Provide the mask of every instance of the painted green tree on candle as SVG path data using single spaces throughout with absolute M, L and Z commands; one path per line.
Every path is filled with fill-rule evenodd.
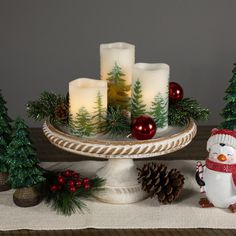
M 118 108 L 123 109 L 129 110 L 129 103 L 130 101 L 129 94 L 128 94 L 131 88 L 131 85 L 127 85 L 122 77 L 126 75 L 122 72 L 121 66 L 120 68 L 117 64 L 116 62 L 114 66 L 114 67 L 110 73 L 108 73 L 108 105 L 113 107 L 114 108 L 120 107 Z
M 133 119 L 141 115 L 146 114 L 146 110 L 145 109 L 146 105 L 144 103 L 142 99 L 142 93 L 141 82 L 138 80 L 137 80 L 134 85 L 132 96 L 131 103 L 131 115 L 132 119 Z
M 230 84 L 228 88 L 226 90 L 226 95 L 224 98 L 226 104 L 221 114 L 222 118 L 223 116 L 224 121 L 221 123 L 220 128 L 233 130 L 236 129 L 236 63 L 234 63 L 233 75 L 229 82 L 230 82 Z
M 41 169 L 40 169 L 38 165 L 39 161 L 37 157 L 36 158 L 36 153 L 35 149 L 32 144 L 29 135 L 28 128 L 23 119 L 17 118 L 15 122 L 14 133 L 11 141 L 7 149 L 7 163 L 9 167 L 9 175 L 8 180 L 12 187 L 17 189 L 27 187 L 32 187 L 44 181 L 43 173 Z
M 166 110 L 166 106 L 167 100 L 166 100 L 159 94 L 157 95 L 156 95 L 153 102 L 152 103 L 151 110 L 149 114 L 152 116 L 158 128 L 163 128 L 167 123 L 167 117 L 168 111 Z
M 96 98 L 95 105 L 94 109 L 95 109 L 94 115 L 93 118 L 94 125 L 96 129 L 96 132 L 101 133 L 99 132 L 103 132 L 103 130 L 105 119 L 105 112 L 106 112 L 102 105 L 102 96 L 100 92 L 101 91 L 99 91 Z
M 75 119 L 70 123 L 72 123 L 71 125 L 72 133 L 76 135 L 81 137 L 86 136 L 90 136 L 92 135 L 94 130 L 94 126 L 92 120 L 92 118 L 88 111 L 87 111 L 85 107 L 82 107 L 76 115 Z
M 12 122 L 11 118 L 8 115 L 8 110 L 6 106 L 6 102 L 3 97 L 0 90 L 0 191 L 8 190 L 9 189 L 9 185 L 7 185 L 7 179 L 8 173 L 7 175 L 8 170 L 8 166 L 6 162 L 6 156 L 7 146 L 11 140 L 12 128 L 10 123 Z

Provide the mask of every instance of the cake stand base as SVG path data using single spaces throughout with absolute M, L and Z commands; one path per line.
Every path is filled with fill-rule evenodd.
M 95 197 L 102 201 L 107 203 L 118 204 L 122 204 L 133 203 L 145 199 L 148 195 L 141 189 L 141 185 L 137 181 L 137 170 L 135 165 L 133 159 L 109 159 L 104 167 L 103 167 L 96 172 L 97 176 L 106 180 L 105 186 L 104 187 L 104 191 L 98 192 Z

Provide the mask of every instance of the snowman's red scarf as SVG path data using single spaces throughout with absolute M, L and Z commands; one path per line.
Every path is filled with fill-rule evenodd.
M 235 185 L 236 185 L 236 164 L 223 164 L 214 162 L 209 159 L 206 159 L 206 167 L 211 170 L 215 171 L 228 173 L 232 173 L 233 180 Z

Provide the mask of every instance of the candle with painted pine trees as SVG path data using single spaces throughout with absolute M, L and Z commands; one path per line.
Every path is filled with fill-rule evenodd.
M 90 136 L 94 134 L 99 133 L 102 127 L 102 123 L 103 123 L 106 116 L 107 104 L 107 81 L 98 80 L 87 78 L 79 78 L 74 80 L 69 83 L 69 100 L 70 126 L 73 133 L 79 136 Z
M 135 62 L 135 46 L 131 44 L 123 42 L 117 42 L 113 43 L 100 44 L 100 76 L 101 80 L 107 80 L 111 83 L 118 85 L 122 81 L 126 87 L 121 90 L 123 91 L 117 91 L 117 85 L 115 91 L 114 85 L 112 89 L 107 88 L 113 93 L 113 98 L 117 95 L 117 101 L 120 100 L 119 96 L 120 92 L 123 93 L 127 93 L 130 98 L 131 92 L 132 76 L 133 70 L 133 66 Z M 120 80 L 118 80 L 113 76 L 118 76 Z M 111 76 L 115 80 L 111 81 Z M 108 101 L 110 97 L 108 94 Z
M 168 126 L 168 104 L 169 82 L 169 65 L 162 63 L 135 63 L 133 72 L 132 89 L 131 114 L 133 119 L 143 114 L 150 115 L 154 120 L 159 130 L 165 130 Z

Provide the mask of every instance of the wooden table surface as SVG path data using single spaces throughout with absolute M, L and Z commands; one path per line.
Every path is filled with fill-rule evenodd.
M 116 229 L 84 229 L 86 230 L 81 230 L 41 231 L 24 230 L 10 231 L 0 231 L 0 235 L 7 236 L 19 235 L 24 236 L 31 236 L 35 235 L 40 236 L 76 236 L 74 235 L 91 236 L 119 236 L 123 235 L 128 236 L 151 236 L 155 235 L 162 236 L 172 236 L 176 235 L 181 236 L 211 236 L 215 235 L 220 236 L 231 236 L 236 235 L 236 230 L 222 229 L 145 229 L 132 229 L 128 230 Z M 35 145 L 37 149 L 40 161 L 71 161 L 92 160 L 95 158 L 90 158 L 69 153 L 59 149 L 51 144 L 49 142 L 44 136 L 42 130 L 38 128 L 30 128 L 31 138 Z M 198 128 L 198 132 L 192 143 L 185 148 L 177 152 L 162 156 L 157 158 L 161 160 L 164 159 L 192 160 L 205 159 L 207 155 L 206 148 L 206 142 L 210 135 L 210 132 L 213 127 L 209 126 L 202 126 Z M 236 224 L 236 218 L 235 221 Z

